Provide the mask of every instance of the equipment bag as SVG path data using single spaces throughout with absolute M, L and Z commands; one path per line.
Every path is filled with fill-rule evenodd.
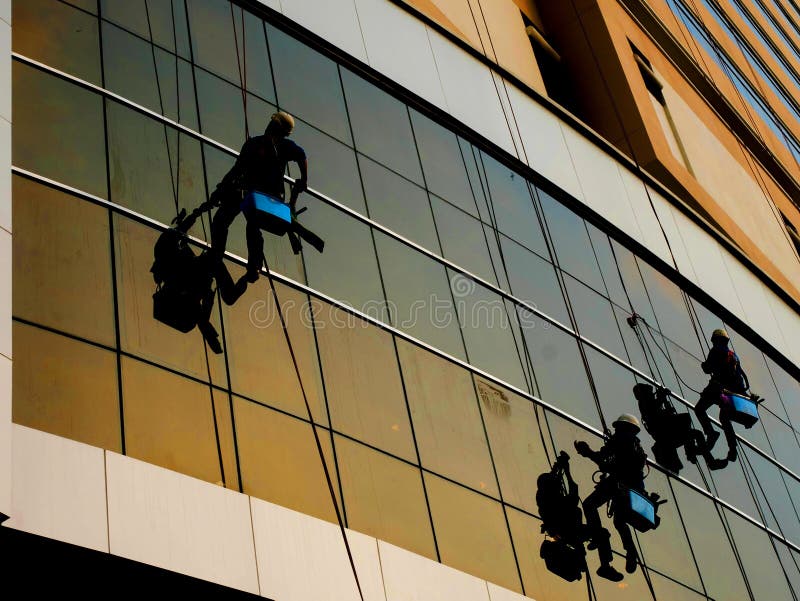
M 258 191 L 251 191 L 246 195 L 241 207 L 248 221 L 252 221 L 261 229 L 279 236 L 285 235 L 292 225 L 292 214 L 290 206 L 277 198 Z
M 585 552 L 581 549 L 569 545 L 564 542 L 546 539 L 542 543 L 540 550 L 540 557 L 544 560 L 548 570 L 569 582 L 580 580 L 586 565 L 585 556 Z
M 197 325 L 200 305 L 196 294 L 181 287 L 166 285 L 158 288 L 153 295 L 153 318 L 179 331 L 186 333 L 190 331 Z
M 639 532 L 645 532 L 656 528 L 660 521 L 657 515 L 657 509 L 658 505 L 651 500 L 651 498 L 644 493 L 628 488 L 623 487 L 616 501 L 614 510 L 631 526 Z
M 749 397 L 744 395 L 724 391 L 721 395 L 721 408 L 730 420 L 743 425 L 747 428 L 751 428 L 759 419 L 758 408 L 758 403 Z

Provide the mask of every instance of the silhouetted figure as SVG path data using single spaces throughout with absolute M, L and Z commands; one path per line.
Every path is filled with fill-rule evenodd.
M 307 188 L 308 165 L 305 151 L 288 138 L 294 127 L 294 119 L 286 113 L 278 111 L 272 115 L 263 135 L 248 139 L 243 146 L 235 163 L 215 189 L 208 200 L 194 211 L 194 217 L 215 206 L 219 206 L 211 221 L 211 238 L 212 258 L 220 262 L 225 251 L 229 227 L 242 209 L 242 204 L 247 194 L 256 191 L 270 196 L 279 201 L 285 201 L 284 175 L 289 162 L 296 162 L 301 174 L 293 186 L 289 205 L 293 216 L 298 195 Z M 248 218 L 246 232 L 248 253 L 247 280 L 255 283 L 263 263 L 263 237 L 257 220 Z M 321 251 L 322 241 L 292 220 L 291 234 L 296 230 L 299 235 L 309 234 L 313 237 L 309 242 Z M 290 236 L 294 252 L 299 252 L 297 239 Z M 315 244 L 314 238 L 319 241 L 319 245 Z
M 209 251 L 196 255 L 190 245 L 186 234 L 196 220 L 193 214 L 187 218 L 184 209 L 173 221 L 174 227 L 163 232 L 157 241 L 154 250 L 154 262 L 150 270 L 158 287 L 153 296 L 155 319 L 185 333 L 197 327 L 214 353 L 223 353 L 218 334 L 210 322 L 215 292 L 211 283 L 216 279 L 217 287 L 224 302 L 229 305 L 234 303 L 245 291 L 247 284 L 243 276 L 238 282 L 234 283 L 224 263 L 213 259 Z
M 683 447 L 687 458 L 691 463 L 696 463 L 698 455 L 702 455 L 711 469 L 720 469 L 727 464 L 727 460 L 713 458 L 708 450 L 702 433 L 693 427 L 689 413 L 678 413 L 670 398 L 670 391 L 665 388 L 654 389 L 649 384 L 639 383 L 632 388 L 637 401 L 645 430 L 652 436 L 655 442 L 652 447 L 653 456 L 660 465 L 678 474 L 684 466 L 678 455 L 678 449 Z
M 585 551 L 583 544 L 585 532 L 577 484 L 572 479 L 569 468 L 569 456 L 562 451 L 554 463 L 550 472 L 543 473 L 538 477 L 536 499 L 539 514 L 542 520 L 541 531 L 553 539 L 543 541 L 540 550 L 540 556 L 545 560 L 548 570 L 569 581 L 578 580 L 586 570 Z
M 603 505 L 618 498 L 622 492 L 630 489 L 644 493 L 644 468 L 646 464 L 646 455 L 642 448 L 637 434 L 641 430 L 638 421 L 633 415 L 623 414 L 613 424 L 614 430 L 599 451 L 593 451 L 585 441 L 575 441 L 575 448 L 579 454 L 594 461 L 602 473 L 601 479 L 597 483 L 595 489 L 583 502 L 583 506 L 588 532 L 591 539 L 589 549 L 597 548 L 600 564 L 596 574 L 613 581 L 620 581 L 624 576 L 611 565 L 613 557 L 610 542 L 610 533 L 601 524 L 598 509 Z M 638 556 L 629 526 L 622 511 L 615 511 L 613 521 L 626 553 L 626 572 L 633 573 L 637 567 Z
M 728 348 L 729 337 L 725 329 L 716 329 L 711 336 L 712 346 L 705 361 L 701 365 L 703 372 L 711 376 L 709 383 L 702 392 L 700 398 L 695 407 L 695 412 L 705 434 L 707 442 L 706 448 L 710 451 L 719 437 L 719 433 L 715 430 L 707 413 L 708 409 L 713 405 L 717 405 L 721 408 L 719 416 L 720 422 L 728 444 L 728 461 L 735 461 L 737 456 L 736 439 L 732 424 L 730 411 L 723 410 L 722 404 L 725 400 L 722 396 L 725 391 L 746 396 L 749 386 L 749 382 L 745 373 L 742 369 L 739 359 L 735 352 Z M 752 395 L 753 399 L 758 399 L 758 395 Z

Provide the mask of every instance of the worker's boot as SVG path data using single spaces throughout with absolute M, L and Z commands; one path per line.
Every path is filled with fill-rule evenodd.
M 614 582 L 618 582 L 624 579 L 623 574 L 618 571 L 610 564 L 602 564 L 596 571 L 597 575 L 601 577 L 609 580 Z

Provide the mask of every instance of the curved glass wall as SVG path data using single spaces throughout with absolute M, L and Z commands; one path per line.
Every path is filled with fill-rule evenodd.
M 455 135 L 419 106 L 411 106 L 268 21 L 218 0 L 78 3 L 38 0 L 14 3 L 14 64 L 13 213 L 14 421 L 120 452 L 332 521 L 335 517 L 310 427 L 317 426 L 347 525 L 540 600 L 580 598 L 586 589 L 548 573 L 537 551 L 543 538 L 535 500 L 536 479 L 557 453 L 581 438 L 597 446 L 602 425 L 636 408 L 631 389 L 637 381 L 659 381 L 692 405 L 705 382 L 700 367 L 709 331 L 727 324 L 655 268 L 492 155 L 492 150 Z M 652 467 L 646 485 L 665 499 L 662 527 L 639 538 L 647 571 L 627 576 L 622 587 L 594 578 L 598 599 L 648 598 L 648 579 L 658 599 L 790 599 L 798 579 L 800 384 L 729 324 L 732 340 L 756 391 L 767 398 L 759 424 L 741 432 L 740 461 L 716 473 L 688 464 L 680 476 Z M 211 317 L 225 352 L 209 353 L 197 331 L 184 335 L 153 320 L 153 244 L 180 207 L 195 208 L 230 167 L 246 133 L 259 133 L 276 106 L 297 117 L 293 138 L 309 152 L 311 194 L 303 195 L 302 223 L 326 239 L 325 252 L 293 255 L 286 239 L 268 236 L 265 245 L 312 413 L 308 414 L 265 278 L 230 307 L 218 298 Z M 235 280 L 244 272 L 244 219 L 238 218 L 229 234 L 227 266 Z M 589 463 L 576 458 L 572 465 L 583 497 L 593 488 Z M 625 321 L 635 310 L 652 328 L 644 346 Z M 207 216 L 191 230 L 199 254 L 209 229 Z

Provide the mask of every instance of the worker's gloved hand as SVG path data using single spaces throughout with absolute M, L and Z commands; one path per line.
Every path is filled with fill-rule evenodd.
M 300 179 L 295 180 L 293 187 L 293 194 L 298 194 L 306 190 L 307 190 L 307 180 L 302 178 L 298 178 Z
M 591 450 L 588 444 L 584 441 L 575 441 L 574 446 L 579 455 L 587 457 L 591 454 Z

